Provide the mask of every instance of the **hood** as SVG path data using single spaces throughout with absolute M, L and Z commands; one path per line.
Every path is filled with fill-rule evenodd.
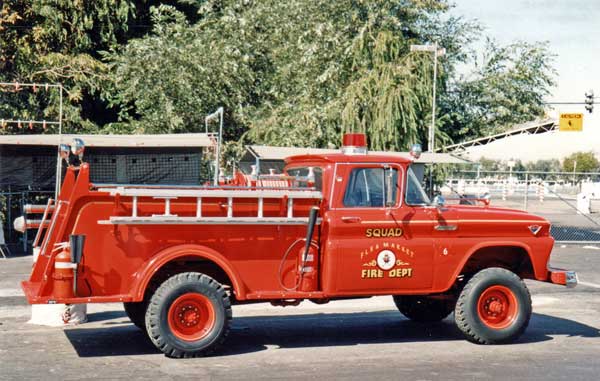
M 507 208 L 478 206 L 470 205 L 449 205 L 447 208 L 457 213 L 457 217 L 460 219 L 496 219 L 505 220 L 503 219 L 518 221 L 516 220 L 531 221 L 537 221 L 541 223 L 549 223 L 545 218 L 520 210 Z
M 467 205 L 452 205 L 447 207 L 447 212 L 446 216 L 457 221 L 459 227 L 458 231 L 460 235 L 477 236 L 526 236 L 531 237 L 533 231 L 538 231 L 534 235 L 541 236 L 549 234 L 550 229 L 550 225 L 549 221 L 542 217 L 519 210 L 504 208 L 491 207 Z

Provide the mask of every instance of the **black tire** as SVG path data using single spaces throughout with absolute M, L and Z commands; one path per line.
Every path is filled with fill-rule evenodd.
M 481 271 L 471 278 L 462 291 L 458 299 L 455 310 L 455 318 L 457 326 L 464 334 L 469 341 L 480 344 L 500 344 L 513 342 L 522 335 L 528 325 L 532 313 L 531 296 L 523 280 L 511 271 L 501 268 L 489 268 Z M 488 303 L 496 303 L 496 307 Z
M 125 312 L 128 317 L 132 322 L 136 326 L 146 332 L 145 321 L 145 315 L 147 307 L 147 301 L 143 301 L 141 302 L 124 302 L 123 304 Z
M 206 356 L 214 352 L 225 339 L 229 329 L 229 325 L 232 315 L 230 300 L 223 287 L 211 277 L 200 273 L 188 272 L 175 275 L 164 282 L 155 292 L 150 299 L 145 318 L 148 335 L 156 347 L 168 357 L 183 358 Z
M 437 322 L 442 320 L 452 313 L 454 309 L 454 302 L 451 300 L 435 298 L 424 296 L 401 295 L 403 296 L 393 296 L 394 303 L 398 309 L 404 316 L 413 321 L 423 323 L 428 323 Z

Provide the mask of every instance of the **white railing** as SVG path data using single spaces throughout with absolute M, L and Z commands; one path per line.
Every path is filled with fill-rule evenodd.
M 110 188 L 98 188 L 98 192 L 106 192 L 112 196 L 131 197 L 132 212 L 130 216 L 112 216 L 107 220 L 100 220 L 98 224 L 232 224 L 308 224 L 308 217 L 294 217 L 294 200 L 305 199 L 322 200 L 322 192 L 311 190 L 270 190 L 266 189 L 250 190 L 206 189 L 149 188 L 137 187 L 112 187 Z M 202 211 L 203 201 L 208 198 L 227 198 L 227 207 L 226 217 L 204 217 Z M 237 217 L 233 215 L 234 199 L 257 199 L 257 212 L 256 217 Z M 164 213 L 147 216 L 139 216 L 138 202 L 140 197 L 150 198 L 164 201 Z M 192 198 L 196 199 L 195 216 L 179 216 L 171 213 L 171 201 L 180 198 Z M 287 197 L 286 217 L 264 217 L 264 199 L 282 199 Z

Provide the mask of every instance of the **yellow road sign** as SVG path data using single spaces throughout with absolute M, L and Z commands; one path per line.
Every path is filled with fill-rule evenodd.
M 582 131 L 583 123 L 583 113 L 561 113 L 560 116 L 559 127 L 559 131 Z

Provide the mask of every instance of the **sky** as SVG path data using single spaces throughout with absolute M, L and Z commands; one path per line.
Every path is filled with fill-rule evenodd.
M 501 43 L 509 43 L 516 40 L 529 42 L 548 41 L 550 51 L 556 55 L 554 65 L 557 72 L 556 85 L 547 101 L 552 102 L 564 102 L 583 101 L 585 92 L 590 89 L 594 90 L 596 95 L 600 96 L 600 0 L 455 0 L 456 7 L 452 10 L 453 14 L 462 16 L 468 19 L 476 19 L 485 27 L 485 33 Z M 471 150 L 470 158 L 475 159 L 483 155 L 490 158 L 507 159 L 507 152 L 514 152 L 513 157 L 525 161 L 554 158 L 561 159 L 571 153 L 578 151 L 593 151 L 600 157 L 600 104 L 595 106 L 593 114 L 586 113 L 583 105 L 556 106 L 550 115 L 557 117 L 559 112 L 584 112 L 584 132 L 556 132 L 544 135 L 511 138 L 484 147 Z

